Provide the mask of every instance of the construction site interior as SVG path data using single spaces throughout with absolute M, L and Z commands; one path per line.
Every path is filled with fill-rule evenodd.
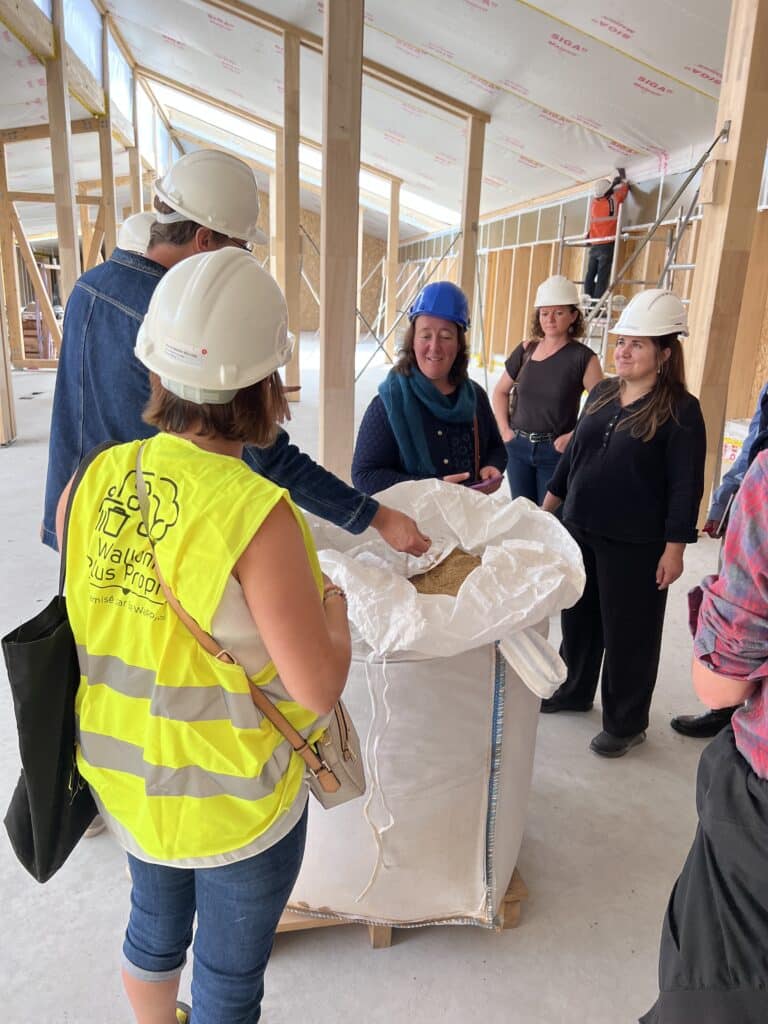
M 259 225 L 270 241 L 252 251 L 283 288 L 296 347 L 287 368 L 294 443 L 347 482 L 359 419 L 390 368 L 415 298 L 428 282 L 451 280 L 470 298 L 470 375 L 490 393 L 512 351 L 528 336 L 537 288 L 551 275 L 562 274 L 583 290 L 594 180 L 624 170 L 631 189 L 618 214 L 610 285 L 601 299 L 585 306 L 586 341 L 612 375 L 616 322 L 629 300 L 645 288 L 669 288 L 686 303 L 690 333 L 684 344 L 688 387 L 700 400 L 708 433 L 703 520 L 711 492 L 735 456 L 768 375 L 768 0 L 647 0 L 641 5 L 605 0 L 420 0 L 324 0 L 0 0 L 0 633 L 4 634 L 54 593 L 59 562 L 39 541 L 52 404 L 66 302 L 79 275 L 109 259 L 127 216 L 153 207 L 153 185 L 182 155 L 208 149 L 232 152 L 254 169 L 261 197 Z M 579 720 L 540 719 L 516 872 L 505 900 L 482 927 L 399 928 L 386 919 L 326 912 L 287 920 L 268 969 L 263 1019 L 271 1024 L 316 1017 L 330 1021 L 498 1022 L 615 1024 L 638 1019 L 656 997 L 659 932 L 666 902 L 696 826 L 695 771 L 702 744 L 668 729 L 671 715 L 698 707 L 691 685 L 686 590 L 717 569 L 717 544 L 705 537 L 687 550 L 684 576 L 671 590 L 648 743 L 625 763 L 605 764 L 585 751 L 600 712 Z M 4 1020 L 8 1024 L 126 1024 L 132 1018 L 120 986 L 119 957 L 130 891 L 121 849 L 107 835 L 81 842 L 55 879 L 41 887 L 20 869 L 4 836 L 0 846 L 0 889 L 6 916 L 0 947 Z M 4 680 L 0 690 L 0 805 L 6 806 L 19 771 L 12 698 Z M 367 922 L 371 939 L 360 927 L 326 928 L 336 918 Z M 550 640 L 556 644 L 560 619 L 551 617 Z M 345 871 L 329 859 L 323 871 Z

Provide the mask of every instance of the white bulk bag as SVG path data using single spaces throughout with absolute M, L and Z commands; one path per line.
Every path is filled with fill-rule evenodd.
M 532 768 L 540 700 L 499 652 L 499 637 L 532 681 L 548 670 L 560 679 L 557 655 L 542 648 L 541 632 L 547 618 L 578 599 L 584 582 L 579 549 L 557 521 L 522 498 L 511 503 L 434 480 L 401 484 L 377 497 L 412 515 L 434 542 L 430 555 L 418 560 L 393 553 L 372 530 L 356 539 L 331 526 L 311 521 L 324 571 L 347 590 L 354 643 L 352 664 L 344 698 L 362 738 L 368 781 L 366 797 L 327 812 L 311 807 L 305 860 L 288 906 L 312 913 L 403 926 L 443 921 L 492 925 L 513 871 L 521 843 Z M 406 577 L 423 570 L 457 546 L 482 555 L 483 563 L 468 576 L 456 597 L 418 594 Z

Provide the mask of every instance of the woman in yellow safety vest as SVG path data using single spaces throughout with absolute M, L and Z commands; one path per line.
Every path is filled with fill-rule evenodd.
M 277 369 L 291 357 L 284 300 L 276 284 L 249 253 L 229 247 L 186 259 L 169 271 L 155 291 L 137 340 L 136 355 L 152 373 L 152 393 L 144 418 L 161 432 L 147 441 L 113 446 L 95 457 L 74 493 L 67 534 L 68 610 L 80 657 L 81 681 L 77 697 L 78 765 L 111 832 L 127 851 L 132 879 L 131 910 L 123 948 L 123 981 L 138 1024 L 186 1023 L 191 1009 L 177 1002 L 179 981 L 197 914 L 192 985 L 195 1024 L 252 1024 L 259 1019 L 265 969 L 277 925 L 300 868 L 305 840 L 307 791 L 304 762 L 252 703 L 251 686 L 261 688 L 310 742 L 320 735 L 346 681 L 351 651 L 344 594 L 323 577 L 306 523 L 284 490 L 253 473 L 241 459 L 244 444 L 269 445 L 287 410 Z M 247 671 L 207 654 L 167 603 L 155 569 L 150 540 L 158 566 L 178 602 Z M 60 546 L 70 484 L 60 499 L 57 524 Z M 146 486 L 147 503 L 138 498 L 137 469 Z

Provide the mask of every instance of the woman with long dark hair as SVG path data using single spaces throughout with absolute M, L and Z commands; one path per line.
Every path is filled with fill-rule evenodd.
M 508 459 L 485 391 L 469 378 L 466 333 L 470 321 L 466 295 L 452 282 L 434 282 L 424 287 L 408 313 L 410 322 L 397 361 L 366 411 L 359 430 L 352 465 L 352 478 L 356 488 L 371 495 L 402 481 L 438 477 L 447 482 L 469 485 L 489 493 L 499 488 Z
M 636 295 L 627 306 L 612 333 L 618 334 L 615 355 L 617 377 L 602 381 L 589 395 L 585 411 L 552 479 L 542 507 L 551 512 L 563 504 L 563 521 L 581 548 L 586 568 L 586 587 L 578 604 L 562 613 L 563 643 L 561 652 L 569 670 L 566 681 L 552 698 L 541 703 L 543 712 L 590 710 L 602 668 L 603 731 L 592 740 L 591 750 L 605 757 L 618 757 L 645 739 L 652 693 L 656 682 L 668 586 L 682 574 L 684 545 L 697 540 L 696 522 L 702 493 L 706 442 L 705 428 L 698 400 L 687 391 L 680 335 L 687 334 L 685 308 L 673 293 L 653 288 Z

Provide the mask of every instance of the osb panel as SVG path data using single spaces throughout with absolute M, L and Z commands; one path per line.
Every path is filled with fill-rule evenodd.
M 533 246 L 531 258 L 525 316 L 525 324 L 529 322 L 533 312 L 536 292 L 540 284 L 548 278 L 552 248 L 552 244 L 540 244 Z
M 511 277 L 511 295 L 508 309 L 506 346 L 504 355 L 508 356 L 517 345 L 528 336 L 528 326 L 526 318 L 527 299 L 531 257 L 531 247 L 520 247 L 514 250 L 514 258 Z
M 491 336 L 496 317 L 496 288 L 499 252 L 488 252 L 486 260 L 486 266 L 483 301 L 483 338 L 487 340 Z
M 512 250 L 506 250 L 499 253 L 496 283 L 496 295 L 495 314 L 492 333 L 486 335 L 489 357 L 493 354 L 506 352 L 507 345 L 509 304 L 512 284 L 513 254 Z

